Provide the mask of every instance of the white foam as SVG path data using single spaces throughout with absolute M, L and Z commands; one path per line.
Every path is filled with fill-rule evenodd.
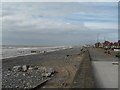
M 2 58 L 0 58 L 1 59 L 11 58 L 21 56 L 31 55 L 36 54 L 44 53 L 44 51 L 47 52 L 52 52 L 62 50 L 69 48 L 72 48 L 70 47 L 60 46 L 56 46 L 54 47 L 3 47 L 2 52 Z M 31 51 L 36 51 L 36 53 L 31 53 Z

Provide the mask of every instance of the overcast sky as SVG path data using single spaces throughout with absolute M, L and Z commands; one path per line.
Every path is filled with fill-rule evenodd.
M 91 2 L 87 3 L 79 2 L 74 3 L 70 2 L 48 2 L 50 3 L 44 2 L 45 3 L 39 2 L 33 2 L 29 3 L 27 2 L 21 3 L 23 2 L 16 3 L 12 2 L 14 3 L 3 3 L 2 8 L 2 17 L 1 15 L 3 28 L 2 29 L 2 36 L 3 44 L 12 45 L 55 45 L 53 46 L 62 45 L 79 45 L 95 43 L 97 40 L 97 36 L 99 33 L 99 41 L 103 42 L 105 36 L 105 39 L 114 42 L 118 40 L 118 4 L 114 2 L 108 2 L 104 3 L 100 2 L 95 3 Z

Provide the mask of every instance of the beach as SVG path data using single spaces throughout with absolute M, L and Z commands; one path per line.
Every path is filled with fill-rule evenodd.
M 29 65 L 42 67 L 49 68 L 54 68 L 54 70 L 58 73 L 56 73 L 51 77 L 49 78 L 53 79 L 49 81 L 44 87 L 45 88 L 53 88 L 70 87 L 73 80 L 75 76 L 76 72 L 78 69 L 80 64 L 83 57 L 83 54 L 81 54 L 81 47 L 73 47 L 75 48 L 71 48 L 63 50 L 62 50 L 51 52 L 42 53 L 38 54 L 23 56 L 16 57 L 4 59 L 1 61 L 3 61 L 2 64 L 2 79 L 3 85 L 2 83 L 3 88 L 17 88 L 15 87 L 21 88 L 34 88 L 40 84 L 43 79 L 48 79 L 46 78 L 47 77 L 43 78 L 40 76 L 41 74 L 34 70 L 32 73 L 29 73 L 30 75 L 29 74 L 28 76 L 28 72 L 14 72 L 7 70 L 14 67 L 15 66 Z M 18 86 L 19 84 L 19 87 Z

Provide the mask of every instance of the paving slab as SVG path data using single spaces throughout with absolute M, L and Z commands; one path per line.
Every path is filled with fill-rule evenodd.
M 104 52 L 100 52 L 96 50 L 98 49 L 90 48 L 89 51 L 91 59 L 93 70 L 95 79 L 95 83 L 97 88 L 118 88 L 118 65 L 111 64 L 114 62 L 118 62 L 118 58 L 108 55 L 104 54 Z

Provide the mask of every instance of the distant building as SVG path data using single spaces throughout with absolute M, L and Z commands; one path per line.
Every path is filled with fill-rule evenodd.
M 111 49 L 114 49 L 114 43 L 111 42 L 110 45 Z
M 112 44 L 108 41 L 106 41 L 103 43 L 103 47 L 107 49 L 111 48 L 110 44 L 111 45 Z
M 99 41 L 99 43 L 95 43 L 95 47 L 98 48 L 100 43 Z
M 115 42 L 114 45 L 114 51 L 120 51 L 120 40 L 117 41 L 119 42 Z
M 120 40 L 117 41 L 119 42 L 113 42 L 115 43 L 112 42 L 106 41 L 103 43 L 99 43 L 101 42 L 95 43 L 94 47 L 95 46 L 97 48 L 112 49 L 112 50 L 116 49 L 119 49 L 120 51 Z
M 120 47 L 120 40 L 118 40 L 119 45 Z
M 99 48 L 103 48 L 103 43 L 99 43 Z
M 114 48 L 119 48 L 119 43 L 117 42 L 114 43 Z

